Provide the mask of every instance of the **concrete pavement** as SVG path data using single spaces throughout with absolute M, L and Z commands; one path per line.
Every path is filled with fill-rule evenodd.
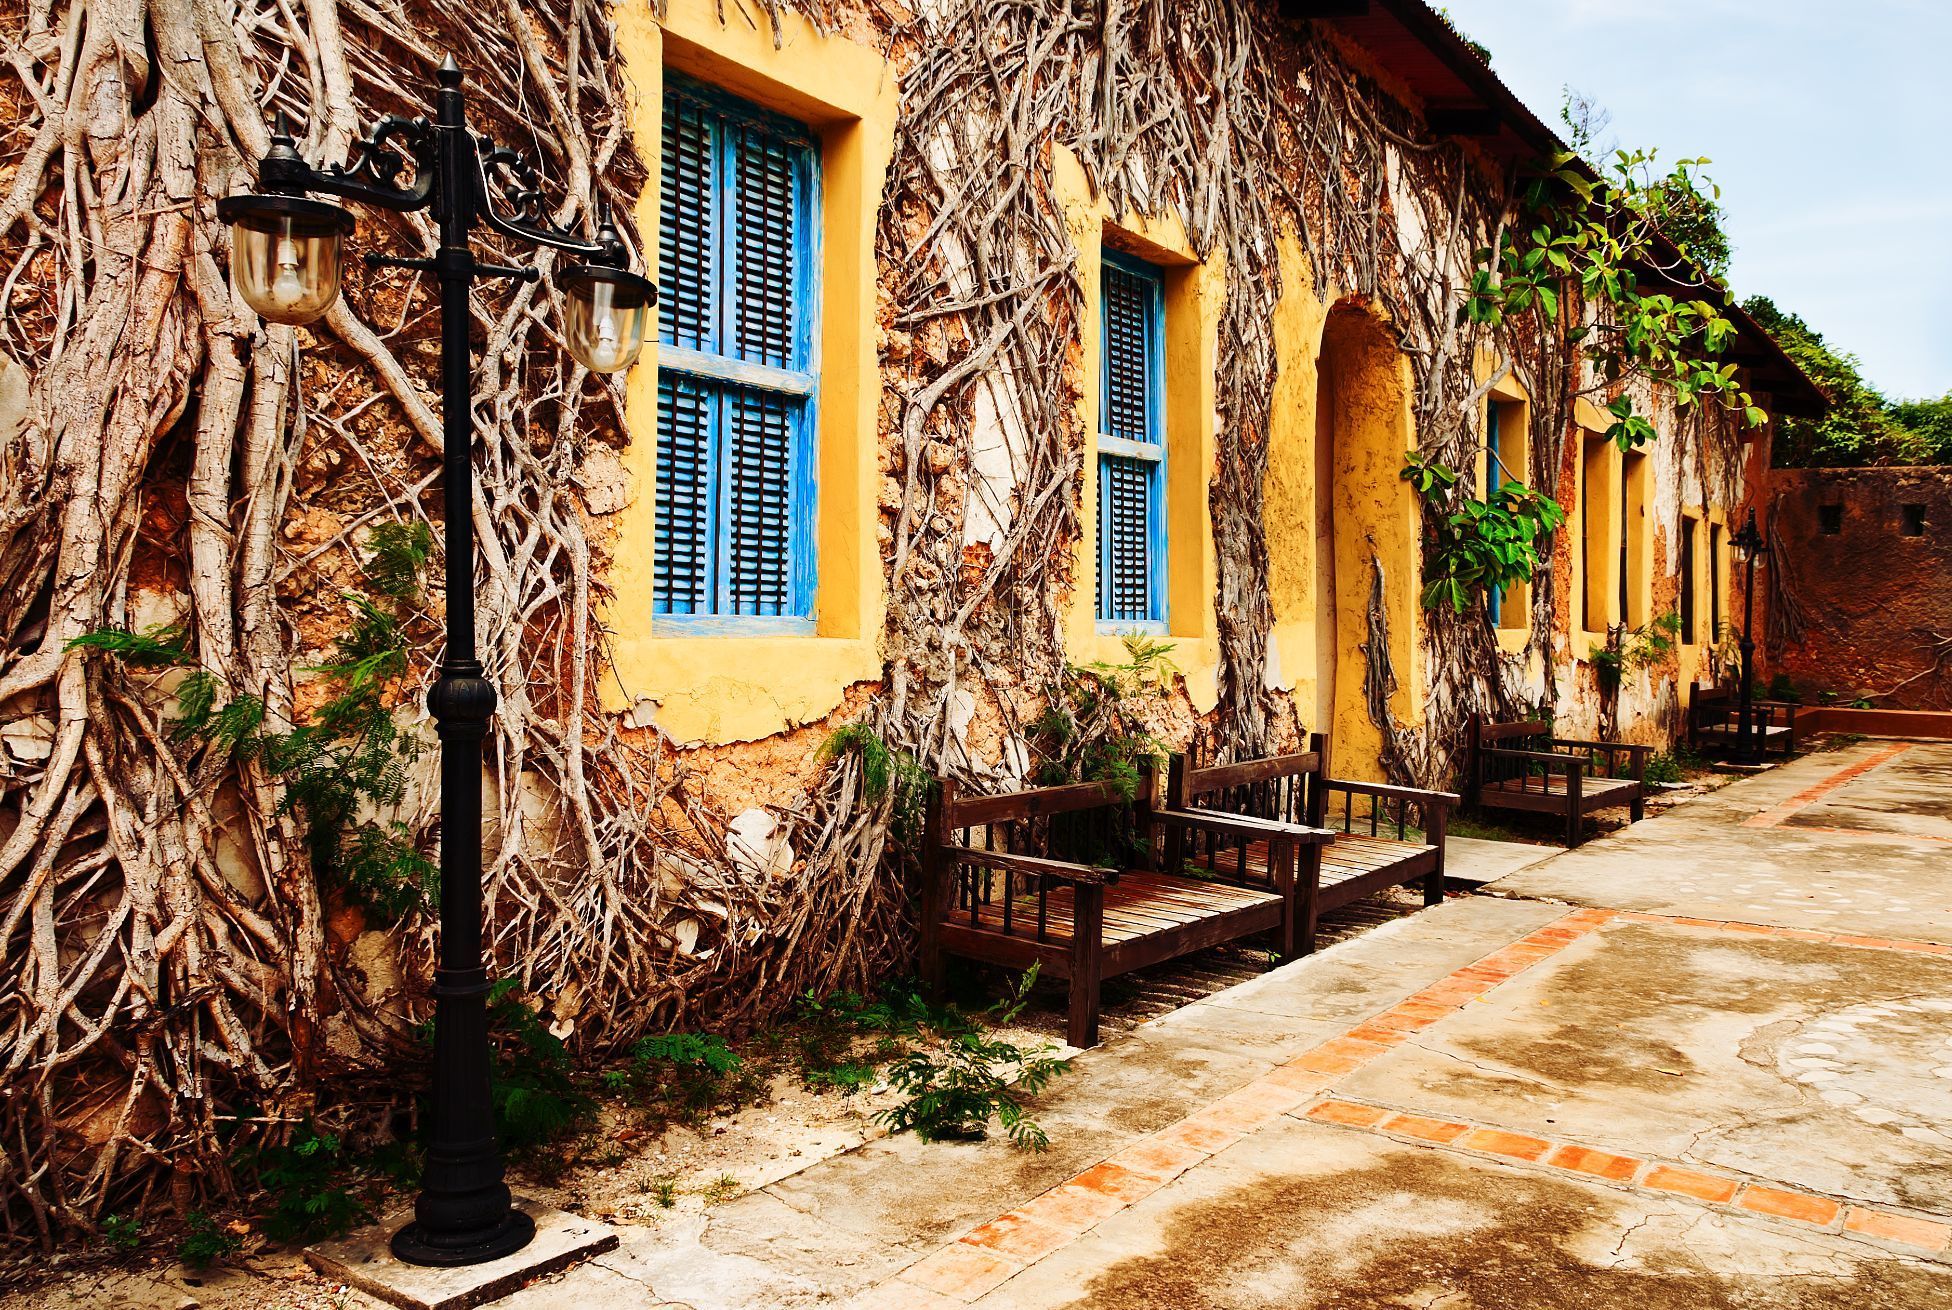
M 624 1230 L 622 1249 L 503 1302 L 520 1310 L 609 1302 L 617 1306 L 1094 1307 L 1423 1307 L 1440 1310 L 1588 1307 L 1941 1307 L 1952 1297 L 1952 924 L 1952 746 L 1870 742 L 1796 761 L 1509 877 L 1168 1015 L 1086 1055 L 1039 1107 L 1053 1150 L 1024 1156 L 999 1143 L 925 1145 L 905 1136 L 877 1141 L 682 1223 Z

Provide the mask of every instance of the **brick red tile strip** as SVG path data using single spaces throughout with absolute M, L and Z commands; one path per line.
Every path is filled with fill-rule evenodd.
M 1012 1211 L 982 1225 L 902 1271 L 892 1282 L 962 1303 L 976 1301 L 1027 1267 L 1162 1187 L 1192 1167 L 1282 1117 L 1310 1105 L 1335 1080 L 1387 1052 L 1421 1028 L 1440 1020 L 1617 917 L 1613 911 L 1594 908 L 1577 910 L 1439 980 L 1395 1006 L 1310 1049 L 1215 1102 L 1146 1137 Z M 1518 1159 L 1550 1149 L 1544 1141 L 1486 1130 L 1487 1149 Z M 1448 1130 L 1415 1115 L 1397 1117 L 1430 1125 L 1439 1138 Z
M 1863 1236 L 1933 1254 L 1945 1253 L 1952 1244 L 1952 1222 L 1883 1211 L 1792 1188 L 1520 1134 L 1498 1128 L 1395 1112 L 1386 1107 L 1327 1097 L 1297 1112 L 1303 1119 L 1407 1141 L 1545 1167 L 1644 1192 L 1675 1195 L 1711 1205 L 1726 1206 L 1804 1226 Z
M 1364 1131 L 1392 1134 L 1644 1189 L 1674 1193 L 1799 1223 L 1818 1223 L 1845 1231 L 1936 1253 L 1952 1245 L 1952 1224 L 1851 1206 L 1823 1197 L 1477 1125 L 1461 1124 L 1322 1096 L 1335 1081 L 1611 922 L 1635 922 L 1702 928 L 1858 947 L 1952 955 L 1952 946 L 1596 908 L 1580 908 L 1452 973 L 1199 1110 L 1129 1145 L 1109 1158 L 912 1264 L 876 1291 L 897 1298 L 904 1287 L 960 1304 L 975 1301 L 1034 1263 L 1153 1193 L 1189 1169 L 1287 1114 Z M 1876 757 L 1855 767 L 1860 772 L 1879 761 Z
M 1749 828 L 1771 828 L 1779 825 L 1803 809 L 1819 801 L 1836 789 L 1912 749 L 1913 743 L 1899 741 L 1853 764 L 1843 767 L 1769 810 L 1761 812 L 1744 821 L 1742 826 Z

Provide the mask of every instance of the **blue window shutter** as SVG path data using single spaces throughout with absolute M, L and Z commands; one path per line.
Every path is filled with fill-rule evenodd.
M 797 344 L 801 209 L 801 167 L 803 151 L 758 128 L 743 124 L 732 131 L 729 147 L 735 178 L 735 205 L 732 216 L 737 265 L 734 277 L 732 336 L 734 351 L 739 359 L 785 368 L 800 366 Z
M 812 344 L 817 328 L 818 172 L 813 137 L 801 126 L 667 69 L 664 102 L 660 248 L 662 340 L 675 347 L 660 356 L 656 614 L 691 620 L 695 632 L 811 632 L 815 589 L 813 447 L 818 386 Z
M 1101 278 L 1102 344 L 1100 484 L 1098 524 L 1099 550 L 1098 620 L 1123 628 L 1164 626 L 1166 553 L 1164 514 L 1166 447 L 1163 419 L 1163 281 L 1158 269 L 1106 251 Z
M 1158 618 L 1153 602 L 1153 561 L 1151 557 L 1153 466 L 1146 462 L 1109 455 L 1101 460 L 1100 530 L 1102 541 L 1100 577 L 1100 618 L 1119 623 L 1149 622 Z
M 660 614 L 692 614 L 709 612 L 713 577 L 711 546 L 716 495 L 711 466 L 719 398 L 712 389 L 678 373 L 660 376 L 658 395 L 658 423 L 655 550 L 657 562 L 653 611 Z
M 1114 436 L 1135 441 L 1154 441 L 1151 363 L 1153 356 L 1151 338 L 1154 328 L 1152 309 L 1153 287 L 1149 280 L 1121 266 L 1107 262 L 1103 276 L 1106 432 Z
M 718 124 L 709 111 L 689 97 L 668 92 L 664 98 L 661 150 L 659 257 L 659 308 L 662 341 L 705 351 L 716 347 L 719 203 L 717 176 Z
M 779 396 L 737 387 L 727 395 L 724 472 L 727 532 L 719 610 L 726 614 L 777 616 L 793 613 L 791 517 L 795 476 L 794 459 L 799 406 Z

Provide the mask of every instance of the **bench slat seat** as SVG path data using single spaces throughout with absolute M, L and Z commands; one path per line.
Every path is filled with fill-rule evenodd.
M 1641 819 L 1644 809 L 1646 761 L 1654 749 L 1651 745 L 1586 741 L 1553 736 L 1545 721 L 1493 723 L 1474 715 L 1469 724 L 1465 791 L 1473 810 L 1497 809 L 1558 815 L 1564 820 L 1568 848 L 1583 842 L 1586 817 L 1598 810 L 1626 806 L 1632 822 Z
M 1313 951 L 1319 916 L 1397 885 L 1420 884 L 1427 904 L 1436 904 L 1443 896 L 1443 844 L 1448 812 L 1459 802 L 1454 794 L 1332 778 L 1327 767 L 1329 743 L 1325 734 L 1313 734 L 1308 752 L 1194 769 L 1175 756 L 1167 792 L 1174 809 L 1206 810 L 1265 823 L 1306 825 L 1330 830 L 1328 842 L 1303 848 L 1295 886 L 1295 906 L 1285 926 L 1281 954 L 1290 958 Z M 1247 841 L 1229 846 L 1187 849 L 1168 833 L 1168 862 L 1190 860 L 1246 884 L 1268 878 L 1271 855 L 1266 842 Z M 1413 810 L 1421 823 L 1409 822 Z
M 1178 813 L 1155 805 L 1156 781 L 1148 772 L 1136 798 L 1123 798 L 1110 783 L 1076 784 L 963 800 L 953 779 L 941 779 L 930 802 L 923 854 L 922 973 L 931 992 L 941 991 L 944 957 L 954 955 L 1017 969 L 1032 967 L 1069 982 L 1068 1042 L 1081 1047 L 1096 1044 L 1101 980 L 1233 940 L 1282 931 L 1292 911 L 1299 852 L 1329 840 L 1329 832 L 1293 823 L 1247 823 L 1218 814 Z M 1204 844 L 1208 849 L 1259 850 L 1236 877 L 1214 868 L 1195 876 L 1153 868 L 1164 835 L 1169 842 Z

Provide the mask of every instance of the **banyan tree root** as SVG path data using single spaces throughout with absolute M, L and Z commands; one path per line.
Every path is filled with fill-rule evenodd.
M 599 197 L 631 214 L 644 178 L 603 0 L 507 0 L 461 8 L 420 0 L 3 0 L 10 169 L 0 207 L 0 346 L 27 387 L 24 421 L 0 427 L 0 1043 L 0 1192 L 8 1231 L 47 1242 L 109 1214 L 202 1204 L 233 1189 L 225 1161 L 309 1117 L 360 1132 L 387 1131 L 429 968 L 430 924 L 371 922 L 310 860 L 275 772 L 170 732 L 171 671 L 148 670 L 70 647 L 84 632 L 177 623 L 190 659 L 231 697 L 261 698 L 272 731 L 301 722 L 320 696 L 300 669 L 333 644 L 371 527 L 438 514 L 432 289 L 409 273 L 349 274 L 348 294 L 315 332 L 263 327 L 230 292 L 215 199 L 248 186 L 274 109 L 303 125 L 306 157 L 335 163 L 377 113 L 422 113 L 433 66 L 452 49 L 469 74 L 477 127 L 536 156 L 560 225 L 586 228 Z M 808 14 L 821 28 L 876 32 L 900 71 L 903 111 L 877 233 L 883 337 L 885 680 L 860 717 L 925 767 L 983 786 L 995 765 L 965 740 L 972 713 L 987 707 L 1010 737 L 1064 675 L 1063 606 L 1079 531 L 1074 349 L 1085 324 L 1074 248 L 1052 184 L 1051 146 L 1073 150 L 1114 213 L 1179 214 L 1199 255 L 1225 260 L 1212 507 L 1219 566 L 1221 710 L 1202 730 L 1222 756 L 1263 751 L 1294 717 L 1267 689 L 1268 592 L 1262 494 L 1272 391 L 1277 239 L 1299 233 L 1318 288 L 1377 302 L 1412 364 L 1421 441 L 1454 454 L 1475 441 L 1477 331 L 1457 324 L 1457 285 L 1505 206 L 1454 145 L 1428 142 L 1326 37 L 1260 7 L 1215 1 L 965 0 L 914 9 L 824 0 Z M 488 917 L 496 970 L 520 979 L 573 1049 L 592 1060 L 654 1027 L 759 1023 L 801 991 L 860 985 L 902 964 L 908 947 L 897 802 L 843 754 L 803 798 L 771 807 L 789 867 L 739 846 L 671 742 L 599 711 L 605 533 L 583 488 L 604 447 L 625 441 L 621 389 L 573 370 L 554 335 L 560 307 L 548 281 L 476 292 L 479 629 L 502 702 L 489 743 Z M 439 655 L 437 608 L 409 620 L 414 666 L 395 688 L 409 731 Z M 365 241 L 419 254 L 434 238 L 423 220 L 364 216 Z M 1577 371 L 1542 349 L 1514 354 L 1536 397 Z M 425 843 L 438 836 L 423 785 L 400 816 Z M 1431 722 L 1459 719 L 1482 689 L 1455 680 Z M 1429 763 L 1392 727 L 1392 769 L 1422 778 Z M 763 0 L 724 21 L 778 21 L 788 8 Z

